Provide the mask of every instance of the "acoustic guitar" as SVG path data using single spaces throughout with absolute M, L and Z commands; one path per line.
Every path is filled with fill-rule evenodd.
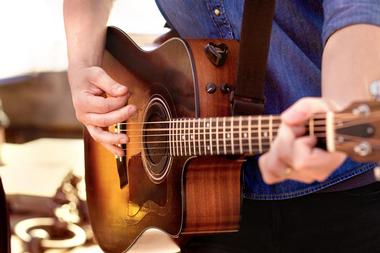
M 92 228 L 99 244 L 104 251 L 120 253 L 127 250 L 145 230 L 152 227 L 160 229 L 175 237 L 186 234 L 205 234 L 237 231 L 239 227 L 241 196 L 241 166 L 246 155 L 253 155 L 267 151 L 275 137 L 280 123 L 280 116 L 230 116 L 230 94 L 233 90 L 239 44 L 232 40 L 186 40 L 171 38 L 152 51 L 143 51 L 121 30 L 110 26 L 107 32 L 106 47 L 102 67 L 118 82 L 127 85 L 131 95 L 128 102 L 137 106 L 138 112 L 127 122 L 121 122 L 109 130 L 127 133 L 131 141 L 123 147 L 127 154 L 123 157 L 115 157 L 84 132 L 87 197 Z M 327 150 L 341 150 L 358 160 L 376 160 L 380 134 L 377 128 L 380 120 L 380 104 L 376 102 L 358 102 L 339 113 L 316 114 L 307 125 L 307 134 L 314 135 Z

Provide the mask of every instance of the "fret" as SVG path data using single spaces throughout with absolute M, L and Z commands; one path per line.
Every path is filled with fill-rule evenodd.
M 173 154 L 174 156 L 178 156 L 178 153 L 176 152 L 175 139 L 175 121 L 172 121 L 171 125 L 172 125 L 171 133 L 172 143 Z
M 262 128 L 261 124 L 262 120 L 261 116 L 258 116 L 258 139 L 259 153 L 262 153 L 263 152 L 262 143 L 262 137 L 261 128 Z
M 195 130 L 196 132 L 195 124 L 195 120 L 192 120 L 192 126 L 193 134 L 192 132 L 193 147 L 194 155 L 196 155 L 196 141 L 195 143 L 196 138 L 196 134 Z
M 182 138 L 184 150 L 184 155 L 187 156 L 187 141 L 186 126 L 186 119 L 183 119 L 182 122 Z
M 186 143 L 185 136 L 186 138 L 185 133 L 185 129 L 184 125 L 185 119 L 181 119 L 180 130 L 181 133 L 180 140 L 181 143 L 183 148 L 183 155 L 187 155 Z
M 271 146 L 273 139 L 273 134 L 272 125 L 273 119 L 271 114 L 269 117 L 269 145 Z
M 247 117 L 242 117 L 242 146 L 243 154 L 249 152 L 249 133 L 248 128 L 249 122 Z
M 184 151 L 185 155 L 188 155 L 187 150 L 188 152 L 188 139 L 189 137 L 187 131 L 186 122 L 187 124 L 187 119 L 183 119 L 183 135 L 184 147 Z
M 252 149 L 252 134 L 251 123 L 252 117 L 250 116 L 248 116 L 248 142 L 249 150 L 249 154 L 253 154 Z
M 243 154 L 243 150 L 242 139 L 242 118 L 240 115 L 239 120 L 239 142 L 240 154 Z
M 314 136 L 314 131 L 315 133 L 314 128 L 314 120 L 312 116 L 309 120 L 309 134 L 310 136 Z
M 226 128 L 225 130 L 226 124 L 226 117 L 223 117 L 223 144 L 224 154 L 227 154 L 226 147 Z
M 213 143 L 212 138 L 213 140 L 212 136 L 213 130 L 212 118 L 210 118 L 210 122 L 206 124 L 210 124 L 208 125 L 209 133 L 209 140 L 210 144 L 209 146 L 210 154 L 213 155 Z
M 169 155 L 172 156 L 173 156 L 172 147 L 172 139 L 171 132 L 172 128 L 171 126 L 172 122 L 170 120 L 169 123 Z
M 202 153 L 201 150 L 202 152 L 201 145 L 201 130 L 200 126 L 201 120 L 202 119 L 198 118 L 198 123 L 197 121 L 198 125 L 198 141 L 199 155 L 203 154 Z
M 219 128 L 218 123 L 219 121 L 217 117 L 216 119 L 216 137 L 217 155 L 221 154 L 220 153 L 219 146 Z
M 179 123 L 177 122 L 180 120 L 175 120 L 175 130 L 174 128 L 175 136 L 175 142 L 177 154 L 178 157 L 180 155 L 179 148 L 179 142 L 178 144 L 179 140 L 178 142 L 179 137 L 178 130 L 179 129 L 178 126 Z
M 173 121 L 173 144 L 176 155 L 176 156 L 180 156 L 179 155 L 177 143 L 176 128 L 176 124 L 177 120 L 175 118 Z
M 187 156 L 187 141 L 186 136 L 187 138 L 186 133 L 186 119 L 183 119 L 182 121 L 182 125 L 181 123 L 182 127 L 181 128 L 183 145 L 184 149 L 184 155 Z
M 169 144 L 169 149 L 168 153 L 171 156 L 217 155 L 226 154 L 244 154 L 246 153 L 253 154 L 257 152 L 262 153 L 268 150 L 276 137 L 278 126 L 281 122 L 280 119 L 271 115 L 265 116 L 260 115 L 256 117 L 248 116 L 213 118 L 183 119 L 174 119 L 169 122 L 169 129 L 166 131 L 170 134 L 166 139 Z M 315 119 L 311 118 L 308 123 L 308 131 L 311 136 L 315 135 Z
M 191 131 L 190 124 L 190 119 L 187 119 L 187 126 L 188 138 L 187 136 L 188 140 L 189 156 L 193 155 L 191 153 L 192 149 L 191 144 L 192 139 L 192 135 L 190 129 Z
M 204 118 L 203 123 L 203 137 L 204 147 L 204 151 L 205 155 L 207 154 L 207 150 L 206 135 L 206 118 Z
M 231 152 L 232 154 L 236 153 L 234 151 L 234 130 L 233 132 L 234 128 L 233 130 L 234 126 L 234 122 L 233 118 L 230 118 L 230 127 L 231 143 Z
M 335 134 L 334 123 L 335 125 L 334 113 L 332 112 L 327 112 L 326 115 L 326 121 L 325 125 L 326 129 L 326 143 L 327 149 L 329 152 L 333 152 L 336 150 L 335 141 Z
M 178 127 L 179 137 L 178 135 L 179 139 L 180 153 L 181 156 L 183 156 L 183 152 L 182 141 L 182 127 L 181 129 L 182 120 L 178 120 Z

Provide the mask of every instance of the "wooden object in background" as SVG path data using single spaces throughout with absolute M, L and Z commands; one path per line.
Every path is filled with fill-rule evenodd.
M 66 72 L 50 72 L 48 73 L 42 73 L 29 76 L 22 78 L 14 79 L 10 84 L 0 84 L 0 98 L 3 102 L 3 108 L 9 117 L 10 121 L 10 125 L 6 132 L 6 138 L 7 142 L 16 143 L 23 143 L 35 139 L 44 137 L 59 138 L 79 138 L 82 134 L 82 127 L 76 119 L 72 101 Z

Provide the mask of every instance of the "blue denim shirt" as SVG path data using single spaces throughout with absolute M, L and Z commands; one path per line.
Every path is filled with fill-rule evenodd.
M 271 39 L 265 88 L 266 101 L 265 112 L 269 114 L 278 114 L 302 97 L 309 96 L 321 97 L 321 61 L 324 44 L 335 31 L 349 25 L 361 23 L 380 25 L 380 0 L 277 0 Z M 183 38 L 214 38 L 239 39 L 241 20 L 243 9 L 243 0 L 156 0 L 157 4 L 169 24 L 177 30 Z M 244 197 L 255 199 L 284 199 L 297 197 L 317 191 L 369 170 L 373 168 L 374 164 L 360 164 L 348 159 L 326 181 L 319 183 L 306 184 L 289 180 L 273 185 L 265 184 L 256 163 L 256 158 L 249 158 L 244 167 Z

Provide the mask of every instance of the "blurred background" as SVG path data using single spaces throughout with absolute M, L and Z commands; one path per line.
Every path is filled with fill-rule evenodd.
M 82 128 L 75 118 L 67 77 L 66 46 L 63 19 L 63 0 L 1 0 L 0 5 L 0 129 L 0 172 L 6 193 L 11 214 L 12 238 L 12 253 L 27 252 L 101 252 L 94 242 L 88 222 L 83 179 L 84 172 Z M 159 35 L 165 32 L 164 21 L 153 0 L 115 0 L 109 24 L 118 26 L 128 33 L 138 44 L 147 46 Z M 59 241 L 76 237 L 72 245 L 60 246 Z M 59 244 L 47 245 L 43 243 L 48 237 Z M 71 227 L 64 226 L 56 220 L 63 220 L 75 225 Z M 53 248 L 58 245 L 61 249 Z

